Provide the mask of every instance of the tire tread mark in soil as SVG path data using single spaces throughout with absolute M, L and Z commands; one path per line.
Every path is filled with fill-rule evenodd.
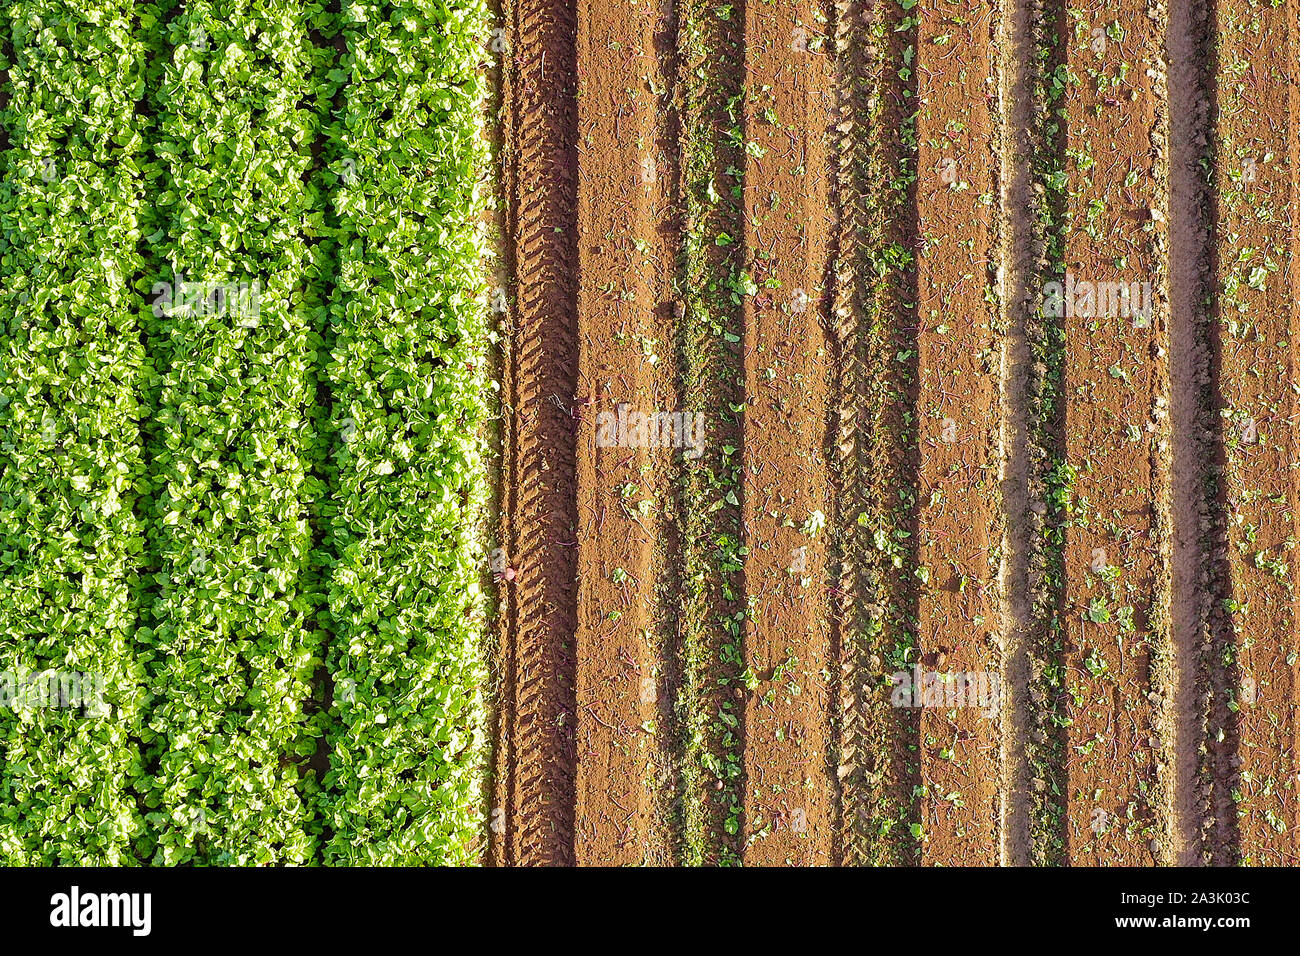
M 742 235 L 743 206 L 732 190 L 740 191 L 744 151 L 726 135 L 735 122 L 743 81 L 743 4 L 738 3 L 728 20 L 717 17 L 707 0 L 690 0 L 683 4 L 678 80 L 682 122 L 680 148 L 685 214 L 682 260 L 684 310 L 679 330 L 683 359 L 682 393 L 686 407 L 705 415 L 707 438 L 702 454 L 685 477 L 683 496 L 685 590 L 681 634 L 683 688 L 679 704 L 682 744 L 683 860 L 687 865 L 738 864 L 744 736 L 741 690 L 744 588 L 741 542 L 740 464 L 743 460 L 742 310 L 734 303 L 733 281 L 743 267 L 743 248 L 739 243 L 719 244 L 713 237 Z
M 1066 512 L 1064 384 L 1065 342 L 1062 317 L 1048 315 L 1045 307 L 1048 282 L 1063 282 L 1069 119 L 1062 102 L 1065 88 L 1067 0 L 1052 0 L 1046 3 L 1031 2 L 1028 40 L 1035 69 L 1029 79 L 1031 103 L 1025 151 L 1030 160 L 1030 253 L 1026 292 L 1021 311 L 1030 361 L 1025 376 L 1028 508 L 1023 517 L 1028 524 L 1027 571 L 1030 616 L 1025 643 L 1028 668 L 1026 713 L 1029 735 L 1021 741 L 1026 757 L 1029 863 L 1048 866 L 1065 861 L 1066 730 L 1064 710 L 1067 699 L 1064 677 L 1064 532 Z
M 564 865 L 573 863 L 573 782 L 575 773 L 573 632 L 576 622 L 576 568 L 575 424 L 572 405 L 577 383 L 576 246 L 573 225 L 576 210 L 577 160 L 575 13 L 571 0 L 512 0 L 506 5 L 507 43 L 503 73 L 504 191 L 508 206 L 507 265 L 515 286 L 502 363 L 505 400 L 503 429 L 502 562 L 516 573 L 513 582 L 503 582 L 500 618 L 499 719 L 492 857 L 500 865 Z
M 1238 723 L 1230 707 L 1240 685 L 1240 673 L 1236 661 L 1231 612 L 1232 568 L 1229 559 L 1228 457 L 1227 436 L 1232 431 L 1223 420 L 1225 332 L 1217 303 L 1220 235 L 1223 221 L 1223 207 L 1215 191 L 1220 143 L 1219 117 L 1221 45 L 1217 3 L 1207 0 L 1205 39 L 1209 130 L 1203 150 L 1207 195 L 1209 272 L 1204 285 L 1208 363 L 1206 441 L 1209 470 L 1205 487 L 1205 529 L 1207 560 L 1205 576 L 1208 639 L 1202 649 L 1201 662 L 1203 668 L 1200 706 L 1204 709 L 1205 730 L 1198 769 L 1201 861 L 1208 866 L 1234 866 L 1238 859 L 1239 827 L 1232 790 L 1236 785 L 1236 761 L 1240 743 Z
M 867 507 L 866 477 L 862 469 L 860 430 L 865 422 L 868 399 L 863 330 L 869 314 L 863 247 L 872 241 L 867 219 L 871 161 L 867 134 L 870 115 L 871 70 L 867 51 L 870 20 L 864 0 L 839 0 L 834 11 L 837 110 L 834 200 L 838 225 L 834 240 L 832 321 L 836 373 L 833 460 L 835 487 L 835 527 L 834 656 L 840 663 L 838 679 L 833 681 L 836 757 L 838 840 L 835 857 L 840 863 L 863 861 L 871 834 L 859 795 L 876 741 L 870 740 L 861 704 L 869 674 L 861 615 L 865 603 L 864 574 L 870 554 L 870 536 L 857 519 Z
M 1032 592 L 1030 586 L 1031 555 L 1042 534 L 1030 506 L 1030 476 L 1033 435 L 1031 382 L 1035 374 L 1031 345 L 1032 323 L 1030 313 L 1039 307 L 1034 288 L 1042 283 L 1034 254 L 1038 222 L 1034 153 L 1040 137 L 1035 118 L 1034 86 L 1043 84 L 1035 28 L 1042 18 L 1030 0 L 1010 0 L 1003 4 L 1003 44 L 1001 54 L 1002 97 L 1000 226 L 1002 238 L 1004 334 L 1001 358 L 1003 559 L 1000 571 L 1002 607 L 1002 733 L 1001 812 L 999 858 L 1001 865 L 1026 866 L 1032 861 L 1033 797 L 1029 742 L 1035 730 L 1030 697 L 1031 664 L 1030 641 L 1034 631 Z
M 839 588 L 845 588 L 844 568 L 855 578 L 856 594 L 839 594 L 840 701 L 836 712 L 840 765 L 837 769 L 841 821 L 840 858 L 845 865 L 905 864 L 919 859 L 919 845 L 909 827 L 919 823 L 916 797 L 920 771 L 912 756 L 920 727 L 914 711 L 891 707 L 889 673 L 907 669 L 915 639 L 916 600 L 914 488 L 918 461 L 912 415 L 916 399 L 915 316 L 915 128 L 912 118 L 916 93 L 915 71 L 898 67 L 916 40 L 915 27 L 896 4 L 863 0 L 841 18 L 840 73 L 859 84 L 847 92 L 841 81 L 839 117 L 852 113 L 851 128 L 840 131 L 840 204 L 847 214 L 859 213 L 859 222 L 841 222 L 835 319 L 839 340 L 839 443 L 852 436 L 852 452 L 836 449 L 841 500 L 837 510 L 843 559 Z M 856 305 L 858 309 L 855 350 L 861 368 L 855 368 L 846 352 L 853 315 L 841 316 L 839 309 Z M 858 211 L 850 204 L 855 193 L 862 197 Z
M 654 708 L 651 725 L 651 761 L 648 769 L 651 806 L 645 843 L 646 861 L 661 866 L 682 861 L 683 832 L 679 770 L 681 727 L 677 704 L 682 694 L 681 614 L 687 583 L 684 576 L 684 486 L 694 466 L 692 436 L 703 446 L 717 439 L 702 428 L 694 433 L 684 417 L 683 428 L 674 440 L 679 447 L 665 448 L 652 457 L 653 470 L 644 477 L 647 491 L 655 502 L 662 502 L 652 560 L 652 574 L 656 590 L 650 625 Z M 648 58 L 646 80 L 653 97 L 652 134 L 657 168 L 647 210 L 649 237 L 644 249 L 654 268 L 653 339 L 656 355 L 650 371 L 656 410 L 683 410 L 681 334 L 677 317 L 681 304 L 678 283 L 681 258 L 683 201 L 680 142 L 680 9 L 675 0 L 653 0 L 659 12 L 650 29 L 654 55 Z M 643 685 L 644 696 L 651 696 L 649 685 Z M 708 416 L 695 420 L 702 426 Z

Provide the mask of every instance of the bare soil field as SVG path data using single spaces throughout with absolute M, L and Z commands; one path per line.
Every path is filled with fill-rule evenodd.
M 502 275 L 497 305 L 501 414 L 492 688 L 497 718 L 486 859 L 495 865 L 1235 865 L 1297 862 L 1296 367 L 1300 0 L 633 0 L 504 0 L 491 72 L 498 89 Z

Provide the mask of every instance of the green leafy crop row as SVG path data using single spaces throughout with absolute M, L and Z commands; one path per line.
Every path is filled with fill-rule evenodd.
M 90 0 L 0 0 L 0 330 L 0 863 L 473 863 L 482 816 L 483 727 L 479 515 L 484 502 L 485 330 L 480 282 L 481 56 L 486 9 L 479 1 L 344 4 L 341 13 L 287 0 Z M 98 674 L 106 709 L 16 706 L 4 693 L 5 671 Z
M 304 183 L 318 121 L 309 104 L 314 48 L 296 7 L 239 0 L 190 0 L 165 24 L 166 61 L 156 102 L 153 144 L 156 230 L 145 238 L 160 278 L 151 288 L 150 357 L 159 369 L 159 394 L 151 430 L 147 521 L 150 599 L 136 634 L 137 653 L 147 669 L 151 706 L 142 734 L 149 770 L 145 800 L 151 840 L 143 854 L 159 863 L 304 863 L 311 857 L 308 811 L 296 762 L 315 748 L 304 711 L 322 640 L 312 621 L 308 469 L 317 442 L 307 422 L 315 393 L 308 382 L 317 349 L 305 300 L 309 261 L 304 226 L 310 227 L 314 198 Z M 258 295 L 181 299 L 183 284 L 204 293 L 212 286 L 256 288 Z
M 100 0 L 96 24 L 80 20 L 67 0 L 8 0 L 0 5 L 0 25 L 9 47 L 0 56 L 8 77 L 0 187 L 0 669 L 16 680 L 26 671 L 74 671 L 102 675 L 109 716 L 87 716 L 81 708 L 0 706 L 0 864 L 125 863 L 143 823 L 134 794 L 144 772 L 135 731 L 144 665 L 134 650 L 135 584 L 144 538 L 134 499 L 144 469 L 138 421 L 144 360 L 137 302 L 128 282 L 140 271 L 139 212 L 143 200 L 142 145 L 134 109 L 145 57 L 133 32 L 131 0 Z
M 325 373 L 333 399 L 334 454 L 327 516 L 337 562 L 329 580 L 330 672 L 335 690 L 329 737 L 333 759 L 320 800 L 331 837 L 325 849 L 325 862 L 357 864 L 465 863 L 481 806 L 479 765 L 484 744 L 481 691 L 486 677 L 475 645 L 482 625 L 478 583 L 482 560 L 475 537 L 484 489 L 481 439 L 486 373 L 479 244 L 481 141 L 478 122 L 482 89 L 476 70 L 484 9 L 473 1 L 349 5 L 343 27 L 353 62 L 336 127 L 342 187 L 336 194 L 339 285 L 329 305 L 333 350 Z

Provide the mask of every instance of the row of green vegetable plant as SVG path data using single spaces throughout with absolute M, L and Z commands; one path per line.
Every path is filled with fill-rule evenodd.
M 480 269 L 483 211 L 481 103 L 485 90 L 477 69 L 486 11 L 476 0 L 349 4 L 341 22 L 349 53 L 343 108 L 330 133 L 336 144 L 337 286 L 328 308 L 333 347 L 323 373 L 332 397 L 331 499 L 323 510 L 335 563 L 328 585 L 329 670 L 334 690 L 328 734 L 332 762 L 320 798 L 328 835 L 323 860 L 334 864 L 472 863 L 482 811 L 481 776 L 485 738 L 479 528 L 485 497 L 483 426 L 487 413 L 484 297 Z
M 141 753 L 133 731 L 140 715 L 142 664 L 134 646 L 136 576 L 143 543 L 134 497 L 144 469 L 138 421 L 144 358 L 139 326 L 140 300 L 130 285 L 141 263 L 139 217 L 145 187 L 135 98 L 145 63 L 129 0 L 97 0 L 94 18 L 83 18 L 68 0 L 6 0 L 0 4 L 0 69 L 7 73 L 0 116 L 5 147 L 0 156 L 0 863 L 7 865 L 125 863 L 144 824 L 134 795 L 142 780 Z
M 305 299 L 310 264 L 303 226 L 310 228 L 314 196 L 304 183 L 318 119 L 309 107 L 314 53 L 300 5 L 229 0 L 190 0 L 166 22 L 166 63 L 156 101 L 152 203 L 159 228 L 146 238 L 160 274 L 151 288 L 150 355 L 161 379 L 149 450 L 147 607 L 134 643 L 148 674 L 151 707 L 141 734 L 149 770 L 144 800 L 150 832 L 141 855 L 158 863 L 304 863 L 313 857 L 308 792 L 314 781 L 294 761 L 315 749 L 305 709 L 322 642 L 313 620 L 309 461 L 316 449 L 308 411 L 315 397 L 309 376 L 316 349 Z

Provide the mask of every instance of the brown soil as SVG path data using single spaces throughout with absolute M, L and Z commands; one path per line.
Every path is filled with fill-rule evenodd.
M 618 417 L 622 404 L 630 415 L 675 411 L 676 401 L 659 366 L 675 342 L 671 280 L 676 263 L 673 232 L 677 192 L 672 133 L 661 119 L 663 73 L 657 57 L 657 37 L 670 26 L 658 5 L 644 2 L 628 7 L 582 5 L 578 19 L 579 85 L 579 135 L 578 220 L 580 345 L 578 495 L 579 594 L 576 641 L 578 769 L 575 784 L 576 853 L 579 864 L 663 863 L 663 822 L 656 820 L 654 790 L 660 695 L 665 692 L 656 644 L 657 544 L 671 506 L 655 476 L 670 463 L 674 450 L 636 446 L 634 438 L 607 446 L 601 442 L 600 415 Z
M 1295 863 L 1295 382 L 1297 142 L 1297 0 L 1275 8 L 1239 0 L 1121 0 L 920 1 L 911 7 L 881 0 L 587 4 L 510 0 L 501 85 L 505 264 L 513 294 L 502 325 L 501 594 L 497 671 L 498 732 L 490 859 L 497 864 L 991 864 Z M 699 459 L 608 431 L 627 414 L 700 413 L 704 427 Z M 975 678 L 985 697 L 897 707 L 893 676 L 912 669 Z M 1088 315 L 1084 283 L 1126 283 L 1129 294 Z M 1070 277 L 1071 314 L 1044 314 L 1046 283 Z
M 503 52 L 504 189 L 507 211 L 506 260 L 514 280 L 503 359 L 501 563 L 515 573 L 500 589 L 498 685 L 498 741 L 495 764 L 495 802 L 490 820 L 492 860 L 500 865 L 561 865 L 574 862 L 572 792 L 576 770 L 573 637 L 576 614 L 575 396 L 577 380 L 576 246 L 571 225 L 577 185 L 576 59 L 573 8 L 566 0 L 507 0 L 503 22 L 508 49 Z
M 1171 862 L 1187 866 L 1204 862 L 1201 831 L 1208 804 L 1200 776 L 1208 704 L 1205 674 L 1213 593 L 1208 578 L 1209 509 L 1207 486 L 1214 454 L 1209 438 L 1215 425 L 1209 398 L 1209 310 L 1204 305 L 1213 269 L 1208 229 L 1209 214 L 1206 175 L 1201 165 L 1206 152 L 1210 102 L 1206 94 L 1211 63 L 1205 55 L 1209 4 L 1203 0 L 1175 0 L 1170 5 L 1169 43 L 1170 167 L 1170 353 L 1172 447 L 1173 555 L 1172 613 L 1175 683 L 1170 705 L 1175 760 L 1171 795 Z
M 1297 863 L 1295 619 L 1296 519 L 1296 331 L 1299 273 L 1295 253 L 1298 157 L 1296 119 L 1300 114 L 1296 69 L 1300 8 L 1294 0 L 1275 7 L 1231 1 L 1216 7 L 1217 71 L 1214 172 L 1217 263 L 1215 282 L 1219 343 L 1218 389 L 1227 470 L 1222 485 L 1227 538 L 1225 553 L 1214 555 L 1226 564 L 1228 605 L 1218 622 L 1209 745 L 1214 793 L 1211 839 L 1216 862 L 1284 866 Z
M 915 145 L 902 134 L 915 110 L 916 72 L 897 69 L 916 40 L 915 27 L 905 26 L 902 9 L 866 1 L 846 4 L 839 21 L 838 205 L 842 214 L 836 254 L 837 439 L 836 444 L 837 536 L 841 544 L 837 647 L 840 659 L 839 706 L 836 714 L 842 863 L 849 865 L 910 864 L 921 857 L 911 826 L 919 826 L 918 710 L 891 706 L 890 675 L 911 665 L 917 609 L 915 485 L 919 458 L 915 440 L 916 378 L 915 276 L 900 253 L 916 250 Z
M 1030 448 L 1031 444 L 1030 383 L 1032 360 L 1027 314 L 1038 305 L 1033 222 L 1033 154 L 1037 145 L 1033 136 L 1034 19 L 1029 2 L 1003 3 L 1002 97 L 1010 128 L 1003 133 L 1000 177 L 1005 268 L 1001 292 L 1008 314 L 1002 348 L 1002 428 L 1004 531 L 1001 585 L 1003 630 L 1002 641 L 1002 775 L 1001 864 L 1027 866 L 1032 858 L 1031 832 L 1032 776 L 1026 745 L 1032 733 L 1030 696 L 1032 613 L 1030 556 L 1038 535 L 1030 516 Z
M 1104 316 L 1064 316 L 1066 347 L 1064 386 L 1066 461 L 1074 468 L 1073 513 L 1066 532 L 1064 629 L 1070 724 L 1067 733 L 1067 855 L 1077 865 L 1146 865 L 1160 860 L 1165 829 L 1159 712 L 1168 689 L 1163 670 L 1168 667 L 1167 474 L 1168 435 L 1167 164 L 1162 22 L 1148 14 L 1148 0 L 1127 0 L 1117 5 L 1091 1 L 1069 5 L 1082 29 L 1067 43 L 1069 66 L 1082 82 L 1067 88 L 1070 193 L 1065 266 L 1078 282 L 1149 283 L 1150 319 L 1140 322 L 1112 303 Z M 1078 312 L 1091 311 L 1082 291 L 1071 296 Z M 1099 91 L 1098 74 L 1110 85 Z
M 954 690 L 951 700 L 938 699 L 921 712 L 921 748 L 923 860 L 955 865 L 993 865 L 1000 859 L 1002 671 L 998 551 L 1003 537 L 999 499 L 1001 334 L 1000 299 L 1001 240 L 992 202 L 1000 195 L 997 60 L 1001 24 L 997 5 L 957 9 L 944 0 L 927 0 L 918 5 L 921 18 L 917 47 L 920 110 L 917 115 L 918 294 L 919 436 L 919 663 L 923 676 L 921 689 L 912 680 L 913 705 L 930 672 L 940 678 L 939 691 Z
M 872 807 L 860 796 L 876 788 L 867 784 L 876 768 L 872 759 L 879 741 L 871 737 L 872 713 L 869 704 L 876 699 L 875 712 L 881 712 L 863 626 L 872 556 L 871 535 L 856 522 L 859 514 L 867 513 L 869 492 L 864 463 L 869 444 L 864 433 L 869 403 L 869 376 L 865 351 L 870 337 L 868 328 L 871 312 L 864 251 L 873 247 L 870 206 L 874 180 L 870 131 L 872 93 L 878 73 L 869 50 L 873 16 L 860 0 L 842 0 L 835 6 L 836 95 L 838 100 L 834 142 L 837 168 L 833 192 L 838 229 L 834 242 L 833 336 L 836 396 L 833 473 L 835 501 L 834 525 L 839 531 L 834 557 L 837 581 L 833 592 L 834 652 L 841 665 L 831 685 L 837 696 L 832 714 L 837 753 L 836 809 L 841 822 L 837 851 L 838 860 L 849 864 L 867 861 L 878 830 L 872 831 Z
M 745 267 L 742 244 L 719 244 L 714 237 L 742 235 L 744 206 L 739 195 L 744 150 L 727 136 L 734 102 L 743 85 L 744 17 L 719 18 L 709 0 L 684 0 L 679 15 L 678 95 L 681 115 L 679 150 L 685 209 L 682 290 L 685 305 L 680 326 L 683 407 L 706 414 L 707 445 L 684 477 L 682 526 L 684 583 L 679 645 L 683 692 L 677 703 L 678 730 L 682 737 L 681 811 L 685 864 L 715 864 L 739 861 L 744 728 L 737 715 L 743 710 L 739 618 L 743 618 L 745 586 L 738 552 L 742 523 L 740 462 L 744 460 L 742 347 L 744 330 L 742 309 L 726 290 L 727 278 Z
M 831 668 L 828 613 L 826 516 L 830 510 L 826 454 L 830 353 L 826 333 L 828 246 L 834 226 L 830 216 L 827 135 L 833 116 L 830 46 L 824 23 L 812 16 L 816 8 L 795 0 L 746 7 L 746 107 L 745 228 L 748 273 L 757 291 L 745 298 L 745 453 L 744 481 L 745 577 L 751 599 L 746 624 L 746 658 L 756 684 L 746 697 L 745 798 L 746 863 L 822 865 L 830 861 L 835 826 L 830 758 L 830 702 L 825 676 Z

